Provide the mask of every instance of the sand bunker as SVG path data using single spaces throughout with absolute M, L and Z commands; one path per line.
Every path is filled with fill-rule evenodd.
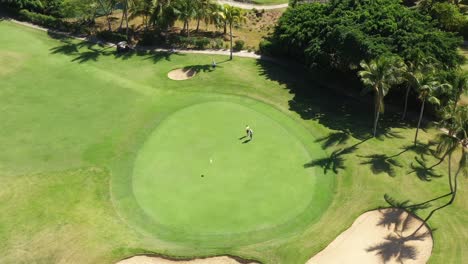
M 431 255 L 433 243 L 432 236 L 427 226 L 423 226 L 416 234 L 412 234 L 420 225 L 422 221 L 410 215 L 406 211 L 399 209 L 383 209 L 365 213 L 356 219 L 352 226 L 341 234 L 330 244 L 323 250 L 309 260 L 306 264 L 351 263 L 370 264 L 383 263 L 387 264 L 394 263 L 417 264 L 426 263 Z
M 129 258 L 116 263 L 118 264 L 258 264 L 255 262 L 247 262 L 243 261 L 241 262 L 231 257 L 225 256 L 221 256 L 201 259 L 185 260 L 171 260 L 160 257 L 152 256 L 136 256 Z
M 173 80 L 186 80 L 192 78 L 196 75 L 197 71 L 195 69 L 191 68 L 182 68 L 184 69 L 179 69 L 173 70 L 168 73 L 168 78 L 172 79 Z

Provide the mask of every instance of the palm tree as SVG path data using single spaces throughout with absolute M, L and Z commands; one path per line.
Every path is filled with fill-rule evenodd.
M 224 5 L 222 10 L 221 15 L 225 24 L 229 26 L 230 34 L 230 60 L 232 60 L 233 56 L 233 41 L 232 30 L 233 26 L 238 26 L 243 23 L 246 19 L 245 14 L 242 9 L 228 5 L 226 5 L 228 4 Z
M 189 31 L 189 21 L 195 16 L 196 12 L 196 1 L 190 0 L 178 0 L 173 3 L 173 9 L 175 14 L 177 15 L 178 19 L 182 20 L 184 23 L 182 31 L 186 31 L 186 34 L 188 38 L 190 34 Z
M 424 220 L 422 224 L 412 233 L 415 234 L 423 227 L 436 211 L 440 210 L 452 204 L 456 197 L 458 189 L 458 178 L 460 174 L 468 176 L 468 154 L 464 143 L 468 142 L 468 106 L 455 108 L 451 115 L 449 124 L 449 134 L 441 134 L 438 136 L 439 146 L 437 151 L 441 150 L 445 151 L 444 156 L 448 156 L 448 177 L 451 199 L 446 203 L 432 210 Z M 457 168 L 454 175 L 452 168 L 452 157 L 456 150 L 460 150 L 460 158 L 457 163 Z
M 417 80 L 417 89 L 419 93 L 419 98 L 422 102 L 416 131 L 414 140 L 414 144 L 417 145 L 417 139 L 419 130 L 423 115 L 426 101 L 432 104 L 440 105 L 440 100 L 434 95 L 442 88 L 448 88 L 451 86 L 448 84 L 440 84 L 437 80 L 436 82 L 432 76 L 423 76 L 421 80 Z
M 198 0 L 196 1 L 195 12 L 195 17 L 197 20 L 196 32 L 199 32 L 200 22 L 202 20 L 208 21 L 207 20 L 211 14 L 211 8 L 212 4 L 213 4 L 211 0 Z
M 156 26 L 156 25 L 163 29 L 166 29 L 172 26 L 177 19 L 177 14 L 175 14 L 174 5 L 174 1 L 178 1 L 176 0 L 153 0 L 153 6 L 151 12 L 150 22 L 152 26 Z
M 111 16 L 114 10 L 116 4 L 116 0 L 98 0 L 97 3 L 100 8 L 104 13 L 105 14 L 108 25 L 108 31 L 112 31 L 111 20 L 112 20 Z
M 145 31 L 147 31 L 149 26 L 149 20 L 151 16 L 154 9 L 154 7 L 155 1 L 151 0 L 133 0 L 133 4 L 129 10 L 130 14 L 129 19 L 133 19 L 141 16 L 143 21 L 143 25 L 145 29 Z
M 119 29 L 120 30 L 122 29 L 123 21 L 125 21 L 126 31 L 125 31 L 127 38 L 128 41 L 129 39 L 129 15 L 128 15 L 130 7 L 133 3 L 133 1 L 131 0 L 120 0 L 120 1 L 123 6 L 123 12 Z
M 421 56 L 416 56 L 413 62 L 408 62 L 406 66 L 406 70 L 403 74 L 403 77 L 406 83 L 406 87 L 405 98 L 404 108 L 402 116 L 402 121 L 406 118 L 408 102 L 409 95 L 411 88 L 415 88 L 417 86 L 418 78 L 421 78 L 422 75 L 433 74 L 435 69 L 433 65 L 429 63 L 429 61 L 420 57 Z
M 455 91 L 455 96 L 453 104 L 453 111 L 455 111 L 456 106 L 459 101 L 462 94 L 468 92 L 468 74 L 465 72 L 457 72 L 457 73 L 451 84 Z
M 363 93 L 374 92 L 374 118 L 373 135 L 375 138 L 380 113 L 384 112 L 384 98 L 392 86 L 401 82 L 402 80 L 402 73 L 405 67 L 401 60 L 393 58 L 379 57 L 378 59 L 367 62 L 363 61 L 360 63 L 362 70 L 357 72 L 365 86 Z

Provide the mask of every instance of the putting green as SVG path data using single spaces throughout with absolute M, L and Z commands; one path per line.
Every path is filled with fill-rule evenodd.
M 244 243 L 272 238 L 277 234 L 295 230 L 310 223 L 322 213 L 330 199 L 331 177 L 324 177 L 320 171 L 303 166 L 316 156 L 322 156 L 323 152 L 319 147 L 308 148 L 303 142 L 309 137 L 310 142 L 314 141 L 302 127 L 280 112 L 262 103 L 249 104 L 224 101 L 215 101 L 190 105 L 179 109 L 166 117 L 148 136 L 135 155 L 132 168 L 127 175 L 132 183 L 130 188 L 131 200 L 124 210 L 132 221 L 159 238 L 194 241 L 198 244 L 223 243 L 236 244 L 234 237 L 242 239 Z M 250 142 L 245 136 L 244 126 L 249 124 L 254 131 L 254 138 Z

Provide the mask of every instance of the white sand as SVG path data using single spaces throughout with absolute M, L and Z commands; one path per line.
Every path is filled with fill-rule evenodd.
M 186 80 L 192 78 L 196 75 L 196 71 L 193 69 L 175 69 L 177 70 L 170 71 L 168 74 L 168 78 L 172 79 L 173 80 Z
M 117 262 L 117 264 L 239 264 L 241 263 L 232 258 L 225 256 L 214 257 L 201 259 L 185 260 L 177 261 L 179 260 L 170 260 L 159 257 L 145 256 L 135 256 L 130 258 Z M 252 262 L 248 264 L 255 264 L 255 262 Z
M 415 236 L 410 236 L 420 225 L 422 221 L 399 209 L 384 209 L 368 212 L 363 214 L 357 218 L 351 227 L 342 233 L 330 244 L 323 250 L 309 260 L 306 264 L 334 264 L 338 263 L 343 264 L 349 263 L 372 264 L 382 263 L 389 264 L 397 263 L 414 264 L 419 264 L 426 263 L 431 255 L 433 244 L 432 237 L 426 225 L 422 227 Z M 389 236 L 395 238 L 394 243 L 387 239 Z M 403 237 L 409 237 L 406 239 L 400 239 Z M 383 224 L 384 220 L 388 224 Z

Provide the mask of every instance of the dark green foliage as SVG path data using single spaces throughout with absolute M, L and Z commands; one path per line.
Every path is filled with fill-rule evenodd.
M 205 37 L 188 37 L 177 35 L 175 36 L 171 36 L 168 38 L 168 42 L 170 46 L 172 46 L 176 48 L 197 49 L 205 49 L 211 47 L 211 40 Z
M 58 28 L 60 23 L 60 20 L 52 16 L 37 13 L 29 11 L 25 9 L 21 9 L 23 10 L 20 10 L 19 15 L 22 20 L 25 20 L 42 26 L 54 28 Z
M 97 37 L 105 41 L 110 42 L 116 43 L 118 42 L 127 40 L 127 38 L 125 34 L 109 31 L 101 31 L 97 33 Z
M 444 32 L 435 27 L 430 18 L 421 14 L 417 10 L 409 9 L 396 0 L 341 0 L 323 4 L 315 3 L 298 5 L 294 8 L 289 8 L 281 18 L 271 38 L 272 45 L 267 45 L 263 42 L 262 51 L 268 46 L 269 50 L 280 55 L 292 56 L 302 61 L 308 66 L 318 65 L 338 69 L 344 72 L 357 69 L 360 61 L 373 59 L 383 55 L 397 54 L 408 62 L 417 54 L 427 57 L 431 57 L 437 62 L 447 68 L 455 68 L 462 62 L 462 58 L 457 54 L 457 48 L 461 41 L 455 34 Z
M 236 40 L 234 46 L 233 45 L 233 50 L 237 51 L 241 51 L 244 47 L 245 43 L 243 40 Z

